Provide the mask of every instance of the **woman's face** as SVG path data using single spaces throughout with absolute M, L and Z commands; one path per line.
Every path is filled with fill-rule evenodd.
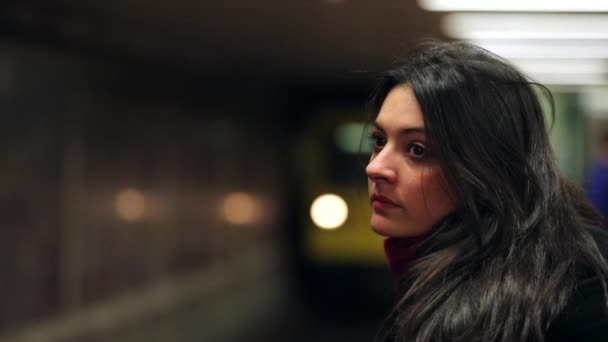
M 445 216 L 454 210 L 454 204 L 444 176 L 435 157 L 426 140 L 423 115 L 413 92 L 408 85 L 398 85 L 391 90 L 385 99 L 375 121 L 372 136 L 373 151 L 366 171 L 368 178 L 368 187 L 372 208 L 371 227 L 378 234 L 389 237 L 411 237 L 420 235 L 428 231 Z

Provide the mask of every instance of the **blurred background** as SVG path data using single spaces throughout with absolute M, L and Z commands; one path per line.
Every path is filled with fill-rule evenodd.
M 511 1 L 496 7 L 489 1 L 323 0 L 258 1 L 131 0 L 4 0 L 0 8 L 0 189 L 0 341 L 371 341 L 393 300 L 393 281 L 384 261 L 380 238 L 369 232 L 369 212 L 363 168 L 368 150 L 360 145 L 367 116 L 365 105 L 378 73 L 389 67 L 419 40 L 427 38 L 468 40 L 503 55 L 553 91 L 557 108 L 550 132 L 563 173 L 587 190 L 599 207 L 607 188 L 599 186 L 606 177 L 608 98 L 608 3 L 600 1 Z

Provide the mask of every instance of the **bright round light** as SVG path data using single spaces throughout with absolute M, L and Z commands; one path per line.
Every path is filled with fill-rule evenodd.
M 348 207 L 345 201 L 340 196 L 333 194 L 325 194 L 316 198 L 311 205 L 310 214 L 313 221 L 316 225 L 322 229 L 335 229 L 343 225 L 347 218 L 348 214 Z
M 115 203 L 115 208 L 118 215 L 121 219 L 128 221 L 135 221 L 143 218 L 145 210 L 145 200 L 144 195 L 140 192 L 134 189 L 127 189 L 122 191 L 117 195 Z
M 252 195 L 242 192 L 234 192 L 229 194 L 224 198 L 223 205 L 223 213 L 225 218 L 229 223 L 238 225 L 249 224 L 253 223 L 255 220 L 258 207 L 256 199 Z

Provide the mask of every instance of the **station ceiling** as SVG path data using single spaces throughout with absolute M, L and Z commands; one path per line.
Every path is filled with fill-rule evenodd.
M 204 75 L 223 76 L 257 76 L 265 78 L 325 78 L 330 75 L 383 69 L 419 40 L 426 38 L 443 38 L 439 26 L 439 14 L 424 11 L 412 0 L 233 0 L 229 1 L 161 0 L 57 0 L 53 1 L 31 0 L 15 1 L 0 5 L 1 16 L 5 33 L 99 55 L 104 55 L 154 63 L 168 64 Z

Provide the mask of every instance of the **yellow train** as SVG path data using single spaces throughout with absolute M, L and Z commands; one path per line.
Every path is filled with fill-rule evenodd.
M 368 125 L 360 110 L 339 109 L 316 113 L 315 118 L 305 130 L 298 142 L 297 164 L 299 168 L 299 182 L 304 200 L 301 216 L 304 220 L 302 229 L 301 240 L 303 252 L 308 261 L 314 264 L 364 266 L 384 266 L 385 262 L 382 246 L 382 238 L 370 230 L 369 221 L 371 215 L 364 169 L 369 157 L 369 140 L 366 132 Z

